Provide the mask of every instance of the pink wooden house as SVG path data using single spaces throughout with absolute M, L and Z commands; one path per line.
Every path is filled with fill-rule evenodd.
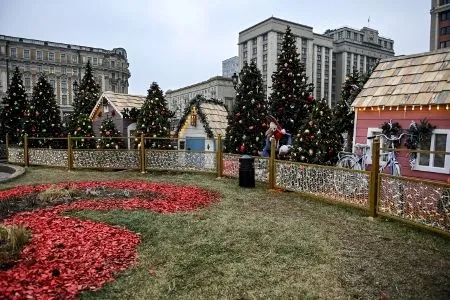
M 384 122 L 398 122 L 406 131 L 413 120 L 417 123 L 424 118 L 437 127 L 433 132 L 430 148 L 425 150 L 450 152 L 450 47 L 442 50 L 412 55 L 395 57 L 382 60 L 372 74 L 362 90 L 352 104 L 355 112 L 355 131 L 353 143 L 366 143 L 371 145 L 371 141 L 366 138 L 381 132 L 381 127 Z M 408 154 L 400 151 L 399 158 L 402 175 L 433 180 L 448 181 L 450 177 L 450 155 L 432 154 L 419 154 L 413 167 L 409 167 Z M 405 148 L 403 139 L 401 148 Z

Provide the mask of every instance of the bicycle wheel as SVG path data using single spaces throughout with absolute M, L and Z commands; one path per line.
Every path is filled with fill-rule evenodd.
M 342 170 L 336 169 L 334 173 L 334 184 L 336 192 L 347 196 L 355 193 L 357 187 L 358 175 L 357 173 L 346 170 Z M 361 168 L 360 164 L 351 156 L 346 156 L 339 160 L 336 166 L 339 168 L 343 169 L 360 170 Z

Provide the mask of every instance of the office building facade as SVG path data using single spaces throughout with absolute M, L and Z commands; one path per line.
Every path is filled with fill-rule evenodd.
M 61 110 L 62 114 L 72 111 L 73 96 L 73 85 L 75 81 L 80 82 L 84 74 L 84 68 L 87 62 L 91 63 L 95 80 L 100 86 L 102 91 L 110 91 L 122 93 L 128 93 L 129 66 L 125 49 L 121 48 L 116 48 L 112 50 L 52 42 L 0 35 L 0 99 L 5 96 L 14 69 L 18 66 L 23 75 L 23 80 L 26 91 L 31 95 L 32 89 L 40 74 L 44 73 L 55 91 L 55 95 Z
M 231 78 L 232 77 L 234 73 L 238 73 L 239 69 L 239 58 L 238 56 L 234 56 L 234 57 L 222 61 L 222 76 L 225 77 Z
M 430 51 L 438 49 L 446 48 L 450 48 L 450 0 L 431 0 L 431 8 L 430 13 L 431 17 L 430 28 Z
M 357 30 L 344 27 L 334 30 L 329 30 L 324 34 L 314 33 L 312 27 L 277 18 L 271 17 L 239 33 L 238 49 L 239 57 L 239 67 L 242 68 L 244 62 L 254 60 L 261 71 L 265 87 L 266 97 L 270 96 L 272 81 L 271 75 L 276 71 L 277 58 L 281 50 L 283 36 L 287 26 L 291 26 L 291 30 L 296 39 L 296 44 L 300 59 L 305 66 L 308 82 L 314 84 L 314 97 L 326 100 L 330 106 L 339 99 L 341 86 L 345 79 L 345 74 L 362 66 L 366 69 L 370 66 L 375 64 L 376 59 L 388 57 L 394 55 L 392 39 L 378 37 L 378 31 L 367 28 Z M 358 41 L 347 37 L 347 31 L 358 34 Z M 355 56 L 358 61 L 354 62 Z

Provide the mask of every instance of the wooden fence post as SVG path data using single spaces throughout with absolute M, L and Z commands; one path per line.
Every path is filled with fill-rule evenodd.
M 216 158 L 216 164 L 217 174 L 217 178 L 221 178 L 223 174 L 223 165 L 222 140 L 222 136 L 220 135 L 219 134 L 217 139 Z
M 370 176 L 369 187 L 369 212 L 370 216 L 375 217 L 377 216 L 378 185 L 379 171 L 380 147 L 380 138 L 376 137 L 373 141 L 372 148 L 372 163 Z
M 271 140 L 271 147 L 269 161 L 269 189 L 271 190 L 275 189 L 275 166 L 276 146 L 276 142 L 275 138 L 272 137 Z
M 146 173 L 145 149 L 145 142 L 144 135 L 145 134 L 141 133 L 140 144 L 140 165 L 141 173 Z
M 68 158 L 68 171 L 71 171 L 73 168 L 73 156 L 71 140 L 71 136 L 72 135 L 68 134 L 67 139 Z
M 28 149 L 28 134 L 25 133 L 24 138 L 24 166 L 27 167 L 29 166 Z

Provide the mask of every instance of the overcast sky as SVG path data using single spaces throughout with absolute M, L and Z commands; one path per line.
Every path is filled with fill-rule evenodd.
M 272 16 L 311 26 L 315 33 L 323 33 L 326 29 L 346 26 L 361 28 L 368 25 L 367 21 L 370 15 L 370 27 L 378 30 L 380 35 L 394 40 L 394 48 L 396 55 L 408 54 L 429 51 L 430 0 L 418 0 L 285 0 L 228 0 L 224 1 L 214 0 L 120 0 L 77 0 L 73 1 L 59 0 L 0 0 L 0 34 L 28 38 L 96 47 L 111 50 L 117 47 L 123 47 L 127 50 L 131 73 L 129 94 L 146 95 L 151 82 L 157 81 L 163 90 L 180 88 L 221 74 L 221 61 L 237 54 L 238 33 L 243 30 Z

